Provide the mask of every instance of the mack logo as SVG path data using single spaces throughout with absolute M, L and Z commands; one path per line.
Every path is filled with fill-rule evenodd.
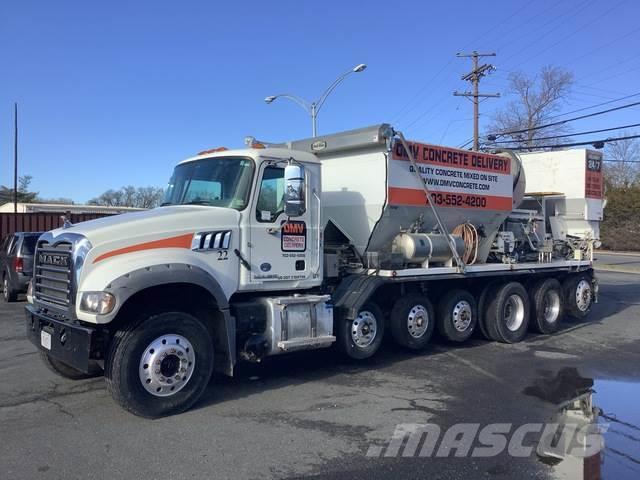
M 40 253 L 38 256 L 38 263 L 45 265 L 49 265 L 63 267 L 68 267 L 69 261 L 69 257 L 66 255 Z
M 317 151 L 326 149 L 327 145 L 327 142 L 322 140 L 317 140 L 319 141 L 316 141 L 311 144 L 311 148 L 313 151 Z

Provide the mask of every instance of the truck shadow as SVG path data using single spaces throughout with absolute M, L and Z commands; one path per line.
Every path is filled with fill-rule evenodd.
M 268 390 L 290 387 L 333 377 L 335 382 L 344 382 L 353 385 L 376 386 L 375 376 L 370 372 L 381 371 L 391 366 L 419 357 L 428 360 L 448 353 L 486 347 L 493 342 L 475 337 L 464 343 L 454 344 L 445 340 L 435 334 L 432 343 L 423 351 L 417 352 L 404 350 L 391 342 L 389 335 L 380 350 L 373 358 L 360 362 L 346 360 L 333 348 L 322 350 L 302 352 L 268 357 L 258 364 L 242 362 L 237 364 L 234 378 L 216 375 L 195 408 L 197 409 L 261 393 Z M 559 331 L 553 335 L 558 336 L 595 325 L 602 324 L 612 317 L 635 305 L 640 305 L 640 297 L 636 284 L 606 285 L 601 289 L 600 302 L 594 306 L 587 319 L 565 318 Z M 537 348 L 537 344 L 549 340 L 549 336 L 530 333 L 522 344 Z M 503 345 L 505 349 L 511 346 Z M 371 374 L 361 375 L 367 372 Z

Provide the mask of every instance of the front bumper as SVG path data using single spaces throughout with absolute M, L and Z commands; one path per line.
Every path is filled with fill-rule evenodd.
M 94 327 L 88 327 L 72 321 L 56 319 L 41 313 L 32 305 L 27 305 L 25 309 L 26 315 L 26 331 L 28 339 L 41 350 L 45 351 L 52 357 L 82 372 L 89 373 L 90 361 L 102 359 L 103 336 L 101 331 Z M 42 330 L 50 335 L 50 349 L 42 346 Z

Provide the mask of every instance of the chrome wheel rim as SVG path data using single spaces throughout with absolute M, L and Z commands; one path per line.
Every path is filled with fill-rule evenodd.
M 560 309 L 560 297 L 559 293 L 555 290 L 548 290 L 544 296 L 544 318 L 547 323 L 554 323 L 558 320 Z
M 511 294 L 508 298 L 505 303 L 503 314 L 504 321 L 507 329 L 513 332 L 518 330 L 522 325 L 524 321 L 525 312 L 523 299 L 518 294 Z
M 195 353 L 192 345 L 185 337 L 175 334 L 166 334 L 155 339 L 147 346 L 142 355 L 139 366 L 139 378 L 146 391 L 157 397 L 165 397 L 173 395 L 180 391 L 189 381 L 194 371 L 195 365 Z
M 579 310 L 583 312 L 587 311 L 591 304 L 591 287 L 590 283 L 586 280 L 581 280 L 578 284 L 576 290 L 576 304 Z
M 409 334 L 414 338 L 421 338 L 426 332 L 430 322 L 428 310 L 422 305 L 415 305 L 410 311 L 407 318 L 407 326 Z
M 365 348 L 372 344 L 376 337 L 377 333 L 377 321 L 375 315 L 369 311 L 361 311 L 353 321 L 351 327 L 351 336 L 354 344 L 361 348 Z
M 457 331 L 462 332 L 466 331 L 469 327 L 471 323 L 472 319 L 472 309 L 470 303 L 466 301 L 462 300 L 455 304 L 452 314 L 453 323 L 454 327 Z

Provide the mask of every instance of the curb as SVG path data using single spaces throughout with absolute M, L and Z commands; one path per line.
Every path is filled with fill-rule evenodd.
M 625 273 L 636 274 L 640 274 L 640 267 L 630 267 L 622 265 L 617 265 L 601 264 L 595 263 L 594 269 L 598 271 L 605 271 Z

